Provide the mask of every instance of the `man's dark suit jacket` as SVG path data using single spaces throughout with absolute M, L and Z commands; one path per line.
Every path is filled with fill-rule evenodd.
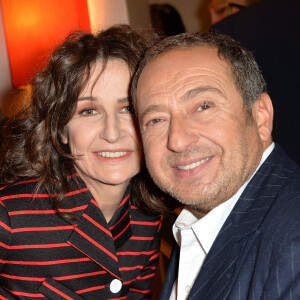
M 259 2 L 241 11 L 226 18 L 220 22 L 211 27 L 211 31 L 227 34 L 240 42 L 243 46 L 252 51 L 261 69 L 268 86 L 268 91 L 270 95 L 274 106 L 275 114 L 275 140 L 279 143 L 292 159 L 300 165 L 300 99 L 299 95 L 300 77 L 300 1 L 298 0 L 260 0 Z
M 300 299 L 300 168 L 288 158 L 280 146 L 276 144 L 275 148 L 250 181 L 223 226 L 211 248 L 198 275 L 188 298 L 189 299 L 221 300 L 228 299 L 232 300 L 263 299 L 273 300 L 278 299 Z M 161 295 L 162 300 L 169 299 L 173 284 L 177 277 L 179 258 L 179 247 L 175 245 Z

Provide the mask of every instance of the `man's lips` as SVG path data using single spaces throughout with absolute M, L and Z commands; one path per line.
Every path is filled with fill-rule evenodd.
M 174 167 L 178 169 L 179 170 L 184 171 L 188 171 L 196 168 L 203 164 L 212 158 L 213 157 L 205 157 L 207 158 L 203 158 L 191 161 L 192 162 L 185 162 L 177 163 Z

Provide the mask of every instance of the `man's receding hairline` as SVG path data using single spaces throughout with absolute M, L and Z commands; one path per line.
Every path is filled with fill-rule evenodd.
M 227 60 L 224 56 L 220 51 L 218 46 L 216 45 L 204 44 L 200 44 L 194 43 L 196 44 L 190 44 L 186 46 L 183 46 L 179 45 L 178 47 L 170 48 L 167 49 L 162 51 L 149 59 L 146 63 L 142 68 L 141 72 L 139 73 L 137 82 L 136 86 L 136 90 L 138 88 L 138 84 L 143 73 L 147 66 L 154 62 L 155 60 L 164 55 L 177 50 L 180 51 L 182 50 L 185 51 L 191 50 L 195 48 L 204 48 L 216 50 L 217 55 L 220 59 L 225 61 L 229 69 L 232 79 L 234 79 L 233 76 L 233 72 L 231 64 L 231 62 Z
M 196 44 L 192 44 L 185 46 L 180 46 L 172 48 L 169 48 L 163 51 L 152 57 L 146 62 L 138 76 L 138 78 L 136 84 L 136 90 L 135 94 L 137 94 L 138 87 L 140 79 L 146 68 L 153 63 L 157 59 L 163 56 L 168 53 L 176 51 L 176 50 L 181 51 L 181 50 L 186 51 L 191 50 L 195 48 L 205 48 L 212 49 L 216 50 L 216 55 L 222 60 L 224 60 L 227 65 L 230 77 L 233 79 L 233 72 L 230 61 L 229 61 L 221 54 L 217 45 L 202 44 L 198 44 L 194 43 Z M 236 85 L 235 82 L 234 85 Z

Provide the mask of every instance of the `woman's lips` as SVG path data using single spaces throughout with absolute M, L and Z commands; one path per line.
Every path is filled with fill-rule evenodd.
M 115 151 L 104 151 L 94 152 L 94 153 L 98 159 L 105 161 L 121 161 L 126 159 L 130 156 L 132 155 L 133 151 L 126 150 L 119 150 Z
M 128 152 L 124 151 L 120 151 L 114 152 L 107 151 L 103 152 L 98 152 L 97 154 L 105 158 L 113 158 L 125 156 Z

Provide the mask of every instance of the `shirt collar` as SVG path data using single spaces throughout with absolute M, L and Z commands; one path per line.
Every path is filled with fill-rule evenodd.
M 244 190 L 251 179 L 275 147 L 273 142 L 264 152 L 260 162 L 254 173 L 252 175 L 240 188 L 230 199 L 222 203 L 213 209 L 206 215 L 202 218 L 198 219 L 187 206 L 184 208 L 177 218 L 173 226 L 173 234 L 176 241 L 180 247 L 180 235 L 179 231 L 185 227 L 191 227 L 202 247 L 207 254 L 224 223 Z

